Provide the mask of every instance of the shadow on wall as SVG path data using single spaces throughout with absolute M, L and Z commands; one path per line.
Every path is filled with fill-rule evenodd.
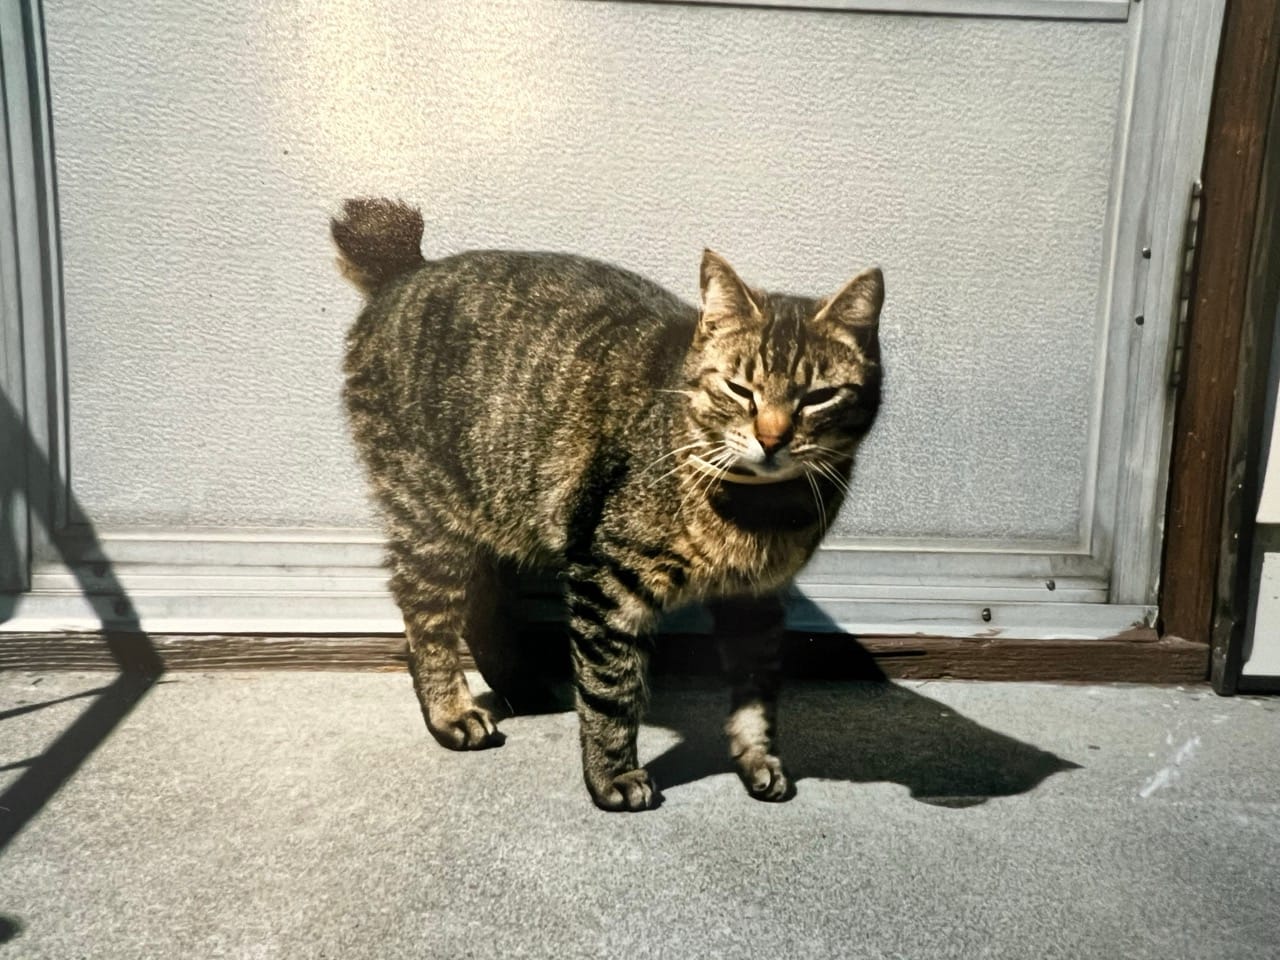
M 131 602 L 108 562 L 103 584 L 92 590 L 83 579 L 79 585 L 102 624 L 104 641 L 120 672 L 107 685 L 84 694 L 93 698 L 77 719 L 43 752 L 30 758 L 6 764 L 5 770 L 22 769 L 22 774 L 0 796 L 0 853 L 122 722 L 163 673 L 163 661 L 143 633 Z M 5 396 L 0 396 L 0 437 L 10 438 L 7 453 L 27 469 L 1 474 L 0 485 L 0 569 L 15 569 L 20 560 L 18 539 L 12 525 L 19 500 L 29 501 L 33 519 L 48 532 L 50 540 L 58 544 L 48 497 L 27 498 L 20 476 L 52 477 L 52 467 L 27 430 L 24 422 Z M 0 593 L 0 624 L 12 618 L 19 597 Z M 50 706 L 59 700 L 29 705 L 0 713 L 1 721 Z M 100 553 L 97 537 L 90 524 L 79 539 Z M 0 943 L 7 924 L 10 936 L 17 932 L 12 919 L 0 918 Z M 71 515 L 83 515 L 72 499 Z M 82 568 L 68 562 L 68 567 L 77 572 Z

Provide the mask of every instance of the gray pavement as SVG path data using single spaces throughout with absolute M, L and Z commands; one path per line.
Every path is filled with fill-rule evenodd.
M 401 958 L 596 957 L 1193 958 L 1280 958 L 1280 700 L 1220 697 L 1205 689 L 976 683 L 792 684 L 782 713 L 783 756 L 799 785 L 796 798 L 779 806 L 752 801 L 728 769 L 719 730 L 726 694 L 710 681 L 664 681 L 640 745 L 667 798 L 660 810 L 638 815 L 604 814 L 591 806 L 580 780 L 575 719 L 566 712 L 506 719 L 506 745 L 480 754 L 449 754 L 428 739 L 407 679 L 394 673 L 170 673 L 149 692 L 0 855 L 0 956 L 20 958 Z M 12 785 L 86 708 L 109 673 L 0 673 L 0 791 Z

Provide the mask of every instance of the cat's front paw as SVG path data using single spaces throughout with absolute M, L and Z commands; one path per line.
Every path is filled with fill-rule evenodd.
M 506 740 L 498 730 L 492 716 L 488 711 L 476 706 L 472 706 L 447 715 L 442 711 L 434 711 L 428 716 L 427 725 L 430 732 L 441 745 L 454 750 L 476 750 L 499 746 Z
M 603 810 L 618 812 L 635 812 L 655 808 L 661 803 L 662 797 L 657 785 L 645 769 L 637 769 L 619 775 L 605 781 L 597 787 L 588 780 L 589 791 L 595 804 Z
M 739 775 L 751 797 L 762 801 L 777 802 L 788 800 L 794 795 L 794 789 L 783 769 L 779 758 L 771 754 L 752 752 L 739 757 L 737 761 Z

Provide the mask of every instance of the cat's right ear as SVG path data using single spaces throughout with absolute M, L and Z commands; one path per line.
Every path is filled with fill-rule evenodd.
M 749 289 L 725 259 L 710 249 L 704 249 L 701 266 L 701 328 L 707 332 L 730 325 L 737 325 L 754 320 L 760 316 L 760 311 Z

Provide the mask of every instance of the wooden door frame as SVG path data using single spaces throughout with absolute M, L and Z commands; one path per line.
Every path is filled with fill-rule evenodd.
M 1159 601 L 1162 635 L 1204 645 L 1207 676 L 1219 572 L 1236 581 L 1223 565 L 1235 566 L 1237 538 L 1244 524 L 1237 497 L 1228 497 L 1229 489 L 1239 489 L 1239 479 L 1229 483 L 1234 413 L 1242 368 L 1242 342 L 1247 338 L 1246 319 L 1264 212 L 1260 200 L 1266 142 L 1280 59 L 1280 0 L 1227 0 L 1210 116 L 1204 167 L 1200 225 L 1184 344 L 1185 355 L 1176 399 L 1165 544 Z M 1226 660 L 1222 638 L 1214 662 L 1215 677 L 1220 677 Z

